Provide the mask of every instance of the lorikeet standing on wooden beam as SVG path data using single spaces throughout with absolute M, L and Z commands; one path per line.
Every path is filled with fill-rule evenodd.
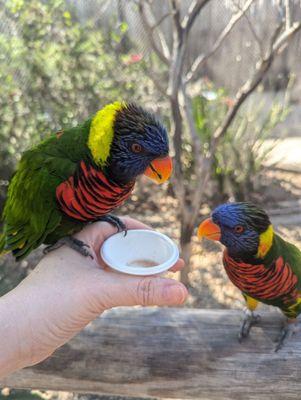
M 115 225 L 120 230 L 125 230 L 125 226 L 119 218 L 109 213 L 125 201 L 131 195 L 137 176 L 144 174 L 158 183 L 166 181 L 171 174 L 172 164 L 169 155 L 168 136 L 165 128 L 152 114 L 133 104 L 116 102 L 106 106 L 82 124 L 52 135 L 33 148 L 25 152 L 9 185 L 7 200 L 3 212 L 4 229 L 0 239 L 0 252 L 12 251 L 17 260 L 21 260 L 42 243 L 49 244 L 51 249 L 66 244 L 86 256 L 91 255 L 86 245 L 71 236 L 88 223 L 101 220 Z
M 216 208 L 212 213 L 211 217 L 202 222 L 198 229 L 198 236 L 213 240 L 219 240 L 226 248 L 223 255 L 223 261 L 226 272 L 233 284 L 240 289 L 246 301 L 247 311 L 239 335 L 240 340 L 248 335 L 251 327 L 259 318 L 253 313 L 259 302 L 278 307 L 287 318 L 287 322 L 283 330 L 276 349 L 279 350 L 283 344 L 298 328 L 297 316 L 301 313 L 301 253 L 297 247 L 283 239 L 274 232 L 272 225 L 266 212 L 255 205 L 247 202 L 224 204 Z

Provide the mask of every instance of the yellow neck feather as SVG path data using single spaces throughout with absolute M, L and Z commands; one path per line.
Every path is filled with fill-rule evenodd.
M 272 246 L 274 233 L 272 225 L 269 225 L 269 226 L 265 232 L 261 233 L 259 239 L 259 243 L 257 255 L 258 258 L 262 258 L 267 254 L 271 247 Z
M 92 120 L 89 133 L 88 142 L 88 146 L 91 152 L 94 161 L 97 165 L 102 166 L 105 164 L 108 157 L 110 153 L 110 149 L 113 138 L 114 132 L 114 123 L 116 114 L 125 104 L 121 102 L 116 102 L 107 105 L 96 113 Z

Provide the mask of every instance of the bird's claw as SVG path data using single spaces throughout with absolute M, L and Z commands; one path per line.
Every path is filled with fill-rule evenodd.
M 87 247 L 89 248 L 90 246 L 84 242 L 76 238 L 72 237 L 71 239 L 74 244 L 81 247 Z
M 114 218 L 115 223 L 116 221 L 116 227 L 117 225 L 118 232 L 124 232 L 124 236 L 128 235 L 127 234 L 127 228 L 123 221 L 117 217 L 113 216 Z
M 257 324 L 260 320 L 261 319 L 260 315 L 256 314 L 254 314 L 254 312 L 247 309 L 245 312 L 245 316 L 243 321 L 239 332 L 238 337 L 239 342 L 242 342 L 243 339 L 247 338 L 253 325 Z
M 300 327 L 298 321 L 296 322 L 286 322 L 281 332 L 280 338 L 279 339 L 275 348 L 275 352 L 278 352 L 284 345 L 284 344 L 290 340 L 292 336 L 300 330 Z
M 124 232 L 124 236 L 128 235 L 127 234 L 127 228 L 124 222 L 118 217 L 114 215 L 110 214 L 99 218 L 98 221 L 102 221 L 107 222 L 117 228 L 117 232 Z
M 84 242 L 78 239 L 71 236 L 67 236 L 65 237 L 60 239 L 54 244 L 46 247 L 43 251 L 44 254 L 47 254 L 52 251 L 59 248 L 64 245 L 65 245 L 71 248 L 79 253 L 85 257 L 89 257 L 92 259 L 94 259 L 93 255 L 90 252 L 87 248 L 90 248 L 90 246 Z

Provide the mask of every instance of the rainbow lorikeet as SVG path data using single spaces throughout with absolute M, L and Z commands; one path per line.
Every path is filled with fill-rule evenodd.
M 269 218 L 265 211 L 251 203 L 242 202 L 240 203 L 230 203 L 221 205 L 212 212 L 211 217 L 203 221 L 198 228 L 198 236 L 213 240 L 218 240 L 226 247 L 223 254 L 223 263 L 227 274 L 233 284 L 241 290 L 246 302 L 246 314 L 238 336 L 240 340 L 248 335 L 252 325 L 257 322 L 259 318 L 254 312 L 259 302 L 274 306 L 279 307 L 287 319 L 275 351 L 281 348 L 285 340 L 298 330 L 297 316 L 301 313 L 301 252 L 297 247 L 283 239 L 275 233 Z
M 91 255 L 86 244 L 71 236 L 88 223 L 100 220 L 109 222 L 121 230 L 125 230 L 125 226 L 120 219 L 110 213 L 131 195 L 137 176 L 144 174 L 158 183 L 162 183 L 170 177 L 172 166 L 169 155 L 168 137 L 166 130 L 155 116 L 136 105 L 119 102 L 115 102 L 104 107 L 91 118 L 76 127 L 57 132 L 24 153 L 9 186 L 7 198 L 3 213 L 4 228 L 0 240 L 0 252 L 11 251 L 17 260 L 21 260 L 42 243 L 49 244 L 50 249 L 66 244 L 86 256 Z

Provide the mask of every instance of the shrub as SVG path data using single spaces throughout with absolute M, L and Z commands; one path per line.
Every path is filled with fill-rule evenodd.
M 218 189 L 213 201 L 218 202 L 232 197 L 237 201 L 247 200 L 256 190 L 267 161 L 276 141 L 269 141 L 276 126 L 286 118 L 289 112 L 286 95 L 274 100 L 269 104 L 264 95 L 259 93 L 260 101 L 258 101 L 258 93 L 254 93 L 249 100 L 239 112 L 223 139 L 219 144 L 215 155 L 211 175 Z M 216 89 L 211 82 L 207 81 L 201 95 L 193 98 L 193 111 L 196 127 L 202 143 L 201 151 L 205 152 L 209 145 L 213 133 L 224 117 L 232 101 L 223 88 Z
M 0 16 L 2 23 L 0 27 L 0 85 L 1 89 L 0 104 L 0 139 L 1 143 L 0 154 L 0 211 L 6 189 L 7 182 L 22 151 L 49 133 L 78 123 L 100 108 L 104 104 L 121 98 L 140 101 L 150 89 L 149 82 L 143 71 L 143 59 L 133 46 L 128 45 L 125 53 L 120 43 L 127 30 L 126 23 L 116 24 L 116 18 L 111 19 L 110 35 L 95 23 L 89 20 L 79 22 L 74 11 L 68 9 L 68 3 L 61 0 L 36 1 L 32 0 L 0 0 Z

